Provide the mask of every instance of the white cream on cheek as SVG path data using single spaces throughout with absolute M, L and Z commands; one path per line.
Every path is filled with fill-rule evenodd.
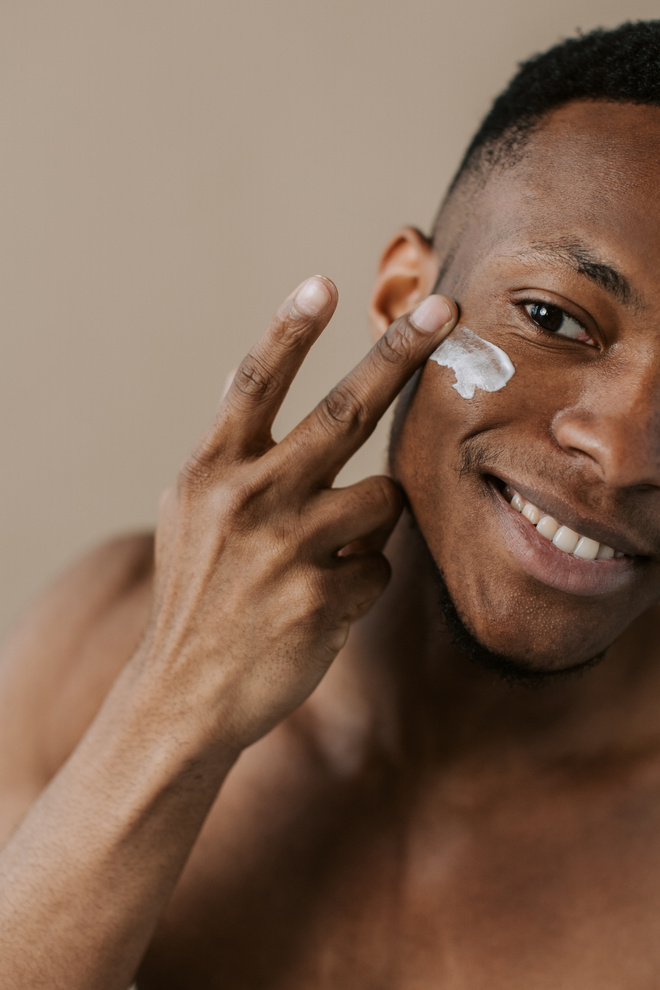
M 505 386 L 515 372 L 514 366 L 508 356 L 502 349 L 480 337 L 468 328 L 459 324 L 429 357 L 439 365 L 453 369 L 457 382 L 452 386 L 464 398 L 469 399 L 473 397 L 477 388 L 490 392 L 498 391 Z

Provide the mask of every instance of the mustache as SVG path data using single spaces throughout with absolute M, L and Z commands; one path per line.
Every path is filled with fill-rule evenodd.
M 532 477 L 541 482 L 549 482 L 556 477 L 556 472 L 548 469 L 547 459 L 535 457 L 527 448 L 516 448 L 514 457 L 510 443 L 506 444 L 488 434 L 480 433 L 463 439 L 460 443 L 456 468 L 460 476 L 476 473 L 486 474 L 496 464 L 504 474 L 520 475 Z

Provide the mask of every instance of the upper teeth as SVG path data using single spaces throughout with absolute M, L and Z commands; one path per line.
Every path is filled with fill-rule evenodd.
M 514 509 L 523 514 L 536 528 L 540 535 L 552 541 L 555 546 L 562 551 L 580 558 L 591 560 L 597 559 L 602 560 L 623 557 L 623 553 L 587 537 L 582 536 L 568 527 L 560 524 L 551 515 L 545 515 L 534 505 L 523 498 L 518 493 L 514 493 L 510 503 Z

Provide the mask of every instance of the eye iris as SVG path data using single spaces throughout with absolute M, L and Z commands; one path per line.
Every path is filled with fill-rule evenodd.
M 564 318 L 563 312 L 557 307 L 537 303 L 532 306 L 530 312 L 531 318 L 538 324 L 545 329 L 552 332 L 556 332 L 561 328 Z

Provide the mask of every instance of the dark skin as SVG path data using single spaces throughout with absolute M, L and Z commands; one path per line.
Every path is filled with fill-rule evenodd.
M 442 288 L 460 301 L 462 322 L 507 350 L 518 372 L 507 387 L 494 394 L 479 392 L 470 403 L 437 387 L 438 372 L 429 365 L 406 425 L 397 470 L 435 560 L 444 571 L 457 606 L 468 616 L 480 640 L 497 650 L 528 658 L 531 666 L 553 669 L 584 661 L 609 646 L 634 618 L 656 601 L 660 592 L 660 436 L 656 396 L 660 395 L 660 364 L 653 313 L 660 297 L 652 276 L 659 246 L 649 216 L 656 198 L 654 109 L 579 105 L 554 115 L 554 126 L 534 139 L 534 150 L 516 170 L 493 178 L 477 201 L 478 222 L 469 227 Z M 594 596 L 566 595 L 525 576 L 502 551 L 491 486 L 483 484 L 483 473 L 491 473 L 533 493 L 530 499 L 579 532 L 638 555 L 627 578 L 611 592 Z M 555 255 L 563 244 L 581 245 L 626 275 L 631 299 L 623 301 Z M 585 325 L 584 342 L 541 333 L 520 304 L 533 298 L 562 307 Z M 477 467 L 457 478 L 453 466 L 468 444 L 477 450 Z M 438 476 L 443 477 L 442 496 L 453 503 L 451 515 L 438 510 Z M 488 547 L 489 567 L 484 569 L 481 548 Z M 618 139 L 610 145 L 611 127 L 620 128 Z M 527 621 L 532 607 L 536 621 Z
M 660 110 L 640 107 L 574 103 L 548 116 L 518 164 L 464 190 L 443 216 L 435 248 L 412 229 L 401 232 L 384 254 L 372 297 L 373 334 L 402 334 L 409 353 L 352 381 L 375 416 L 432 349 L 402 317 L 434 289 L 447 247 L 457 247 L 438 290 L 458 303 L 462 322 L 509 353 L 517 372 L 503 390 L 464 400 L 452 388 L 452 371 L 426 363 L 392 459 L 422 538 L 392 483 L 380 478 L 345 494 L 306 496 L 294 544 L 281 522 L 303 488 L 295 461 L 309 455 L 327 483 L 365 425 L 332 431 L 312 418 L 276 456 L 292 456 L 277 485 L 263 486 L 275 389 L 237 391 L 161 506 L 155 576 L 151 538 L 121 541 L 81 562 L 32 612 L 7 646 L 0 682 L 2 817 L 4 835 L 19 826 L 1 854 L 2 986 L 126 987 L 138 967 L 139 988 L 512 988 L 651 988 L 657 986 L 660 903 L 660 638 L 656 603 L 660 597 L 660 434 L 657 417 L 660 379 L 658 185 Z M 503 481 L 523 490 L 564 524 L 636 557 L 604 565 L 606 590 L 584 594 L 590 571 L 552 562 L 517 526 L 502 494 Z M 466 659 L 451 642 L 437 607 L 437 567 L 467 625 L 488 649 L 509 655 L 522 670 L 551 673 L 581 665 L 607 647 L 606 660 L 580 677 L 551 678 L 541 691 L 508 685 Z M 577 339 L 541 333 L 525 308 L 535 300 L 563 308 L 582 325 Z M 320 315 L 301 324 L 285 306 L 277 322 L 311 344 L 335 308 L 334 288 Z M 351 546 L 337 586 L 330 581 L 323 544 Z M 565 254 L 578 243 L 592 253 L 588 274 Z M 283 556 L 260 552 L 279 527 Z M 222 539 L 207 540 L 210 521 L 223 516 Z M 394 526 L 387 551 L 392 577 L 378 549 Z M 582 581 L 578 594 L 557 586 Z M 238 500 L 249 516 L 231 517 Z

